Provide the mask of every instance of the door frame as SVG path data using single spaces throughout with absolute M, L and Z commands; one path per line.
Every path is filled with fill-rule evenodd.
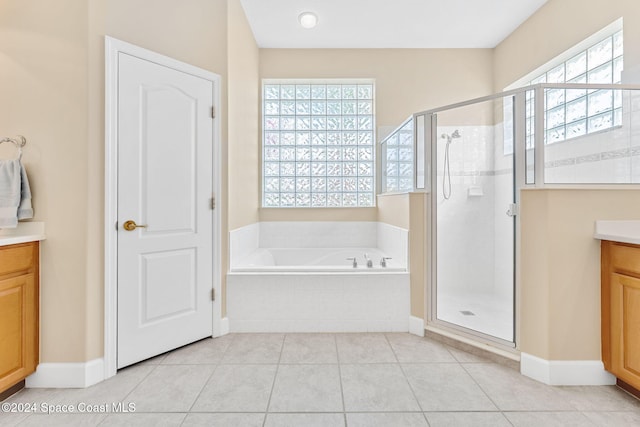
M 118 60 L 119 54 L 123 53 L 205 79 L 213 83 L 213 105 L 216 111 L 220 111 L 221 77 L 216 74 L 126 42 L 105 35 L 105 207 L 104 236 L 105 240 L 104 271 L 104 379 L 114 376 L 117 371 L 117 261 L 118 252 L 116 227 L 118 207 L 118 92 L 119 81 L 118 74 L 119 65 Z M 221 221 L 220 208 L 212 210 L 213 216 L 213 289 L 217 297 L 213 302 L 212 328 L 214 337 L 222 335 L 221 325 L 222 317 L 221 294 Z M 213 187 L 214 197 L 220 194 L 221 170 L 220 144 L 221 138 L 220 117 L 213 119 Z

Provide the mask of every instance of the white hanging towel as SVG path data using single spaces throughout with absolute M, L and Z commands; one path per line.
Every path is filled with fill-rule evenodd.
M 31 193 L 27 175 L 24 165 L 20 161 L 21 191 L 20 203 L 18 208 L 17 215 L 18 220 L 24 219 L 28 219 L 33 218 L 33 210 L 31 200 Z
M 17 228 L 18 219 L 33 218 L 33 210 L 31 204 L 31 194 L 26 172 L 19 159 L 14 159 L 10 160 L 0 160 L 0 228 Z
M 15 228 L 18 222 L 17 211 L 20 204 L 21 194 L 21 167 L 19 158 L 11 160 L 0 160 L 0 228 Z

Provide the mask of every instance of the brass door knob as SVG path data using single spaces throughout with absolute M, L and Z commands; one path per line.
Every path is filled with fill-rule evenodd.
M 128 220 L 123 224 L 123 228 L 127 231 L 132 231 L 136 229 L 137 228 L 145 228 L 148 226 L 146 225 L 138 225 L 132 220 Z

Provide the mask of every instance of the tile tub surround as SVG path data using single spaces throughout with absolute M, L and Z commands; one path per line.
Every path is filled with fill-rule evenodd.
M 250 254 L 259 248 L 376 248 L 393 258 L 396 263 L 406 268 L 408 264 L 408 231 L 388 224 L 376 222 L 260 222 L 231 231 L 229 237 L 230 268 L 232 272 L 240 259 Z M 359 262 L 363 262 L 363 257 L 360 257 Z
M 405 272 L 349 273 L 232 273 L 227 274 L 227 315 L 231 332 L 403 332 L 409 330 L 409 274 Z
M 146 425 L 181 426 L 356 426 L 550 426 L 575 425 L 583 427 L 608 426 L 623 427 L 640 425 L 640 402 L 614 386 L 553 387 L 539 383 L 501 365 L 477 358 L 430 339 L 399 333 L 382 334 L 231 334 L 224 337 L 203 340 L 122 370 L 114 377 L 86 389 L 26 389 L 9 399 L 10 403 L 30 403 L 55 405 L 88 403 L 133 402 L 136 406 L 135 413 L 84 413 L 56 414 L 0 413 L 0 425 L 49 426 L 83 426 Z M 168 403 L 162 400 L 165 395 L 176 397 Z M 424 357 L 425 350 L 434 356 L 431 361 Z
M 408 231 L 379 222 L 260 222 L 230 232 L 231 271 L 227 274 L 227 315 L 231 332 L 403 332 L 409 330 L 410 305 L 410 292 L 409 273 L 405 271 L 408 265 Z M 274 250 L 295 249 L 310 251 L 316 248 L 331 248 L 338 255 L 340 250 L 356 251 L 356 248 L 375 248 L 393 258 L 393 272 L 378 266 L 379 258 L 372 258 L 375 267 L 372 271 L 364 267 L 364 254 L 356 253 L 360 267 L 356 272 L 347 267 L 349 262 L 344 259 L 345 271 L 321 271 L 324 267 L 305 270 L 304 265 L 291 267 L 292 271 L 282 271 L 288 267 L 279 265 L 276 271 L 249 271 L 241 267 L 246 263 L 239 258 L 258 253 L 263 247 Z

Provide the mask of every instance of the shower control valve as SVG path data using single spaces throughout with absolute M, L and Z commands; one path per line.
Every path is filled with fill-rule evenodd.
M 382 257 L 380 262 L 380 266 L 384 268 L 388 267 L 387 266 L 387 260 L 392 259 L 391 257 Z
M 346 260 L 351 260 L 352 262 L 352 264 L 353 268 L 357 268 L 358 266 L 356 257 L 348 257 L 350 258 L 346 258 Z

